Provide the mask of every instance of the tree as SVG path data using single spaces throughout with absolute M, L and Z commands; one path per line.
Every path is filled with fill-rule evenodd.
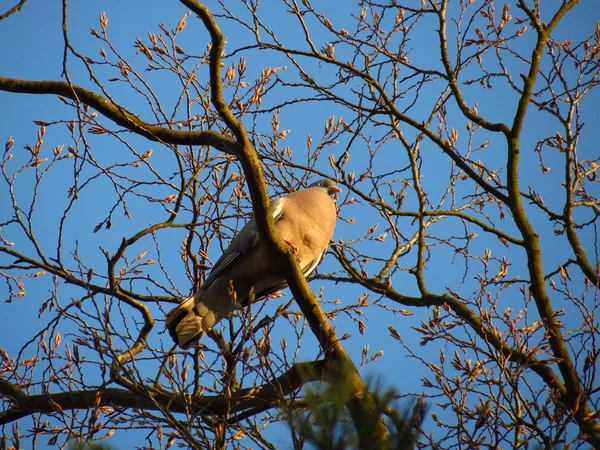
M 33 105 L 43 93 L 52 109 L 29 111 L 37 126 L 17 141 L 9 128 L 2 162 L 1 273 L 5 283 L 0 380 L 2 447 L 45 439 L 60 447 L 70 439 L 93 441 L 134 428 L 147 447 L 277 448 L 284 434 L 282 407 L 304 408 L 303 386 L 344 376 L 349 391 L 345 404 L 362 448 L 384 448 L 388 441 L 388 414 L 362 380 L 366 365 L 386 373 L 406 399 L 425 399 L 430 405 L 418 446 L 444 448 L 600 447 L 598 368 L 598 200 L 594 195 L 599 165 L 592 123 L 598 95 L 600 28 L 591 13 L 594 4 L 484 1 L 372 2 L 322 6 L 290 0 L 268 5 L 252 1 L 201 3 L 189 0 L 160 13 L 178 18 L 135 38 L 135 55 L 128 55 L 127 43 L 112 37 L 141 24 L 125 15 L 102 13 L 90 36 L 99 54 L 93 53 L 79 30 L 90 14 L 63 0 L 60 18 L 44 21 L 60 34 L 60 76 L 48 81 L 19 75 L 9 64 L 0 80 L 5 100 Z M 163 313 L 199 286 L 212 263 L 252 210 L 273 258 L 281 264 L 293 298 L 283 292 L 224 321 L 193 351 L 179 351 L 163 333 Z M 276 237 L 267 213 L 268 197 L 299 188 L 315 175 L 334 177 L 346 191 L 338 198 L 339 226 L 325 261 L 308 287 L 289 248 Z M 28 19 L 38 4 L 22 1 L 0 16 L 1 22 L 29 32 Z M 360 427 L 365 418 L 376 427 Z

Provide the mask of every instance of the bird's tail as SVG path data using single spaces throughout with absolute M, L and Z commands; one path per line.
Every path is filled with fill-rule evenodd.
M 188 349 L 202 337 L 205 333 L 213 327 L 216 321 L 215 313 L 204 305 L 201 301 L 196 302 L 194 296 L 192 296 L 170 311 L 166 315 L 165 325 L 174 341 L 177 344 L 184 349 Z

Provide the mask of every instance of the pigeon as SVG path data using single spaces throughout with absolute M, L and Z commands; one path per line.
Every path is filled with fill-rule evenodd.
M 285 287 L 286 281 L 259 237 L 255 221 L 253 217 L 239 232 L 214 266 L 199 290 L 179 305 L 167 313 L 165 325 L 174 341 L 183 349 L 187 349 L 195 345 L 203 335 L 217 323 L 237 309 L 245 307 L 251 302 L 261 299 Z M 270 210 L 279 236 L 290 246 L 296 257 L 304 276 L 308 277 L 316 268 L 321 261 L 333 236 L 337 215 L 336 207 L 332 195 L 342 191 L 332 180 L 323 179 L 313 183 L 306 188 L 275 199 L 271 200 Z

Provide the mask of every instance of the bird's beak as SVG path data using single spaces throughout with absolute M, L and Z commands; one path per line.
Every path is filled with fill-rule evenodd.
M 332 186 L 328 189 L 331 191 L 335 193 L 339 193 L 342 192 L 342 189 L 337 186 Z

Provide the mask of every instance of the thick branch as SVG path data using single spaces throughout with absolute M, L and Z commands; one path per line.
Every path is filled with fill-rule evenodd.
M 521 199 L 519 176 L 520 146 L 520 136 L 523 123 L 538 73 L 541 60 L 551 28 L 547 28 L 538 31 L 538 40 L 532 53 L 530 70 L 524 81 L 523 93 L 519 101 L 512 128 L 508 136 L 507 185 L 510 197 L 509 205 L 516 224 L 522 234 L 527 254 L 527 260 L 531 283 L 531 292 L 536 302 L 537 308 L 549 333 L 549 341 L 555 356 L 560 359 L 559 366 L 568 391 L 577 398 L 580 388 L 577 374 L 565 344 L 563 335 L 555 318 L 553 309 L 545 285 L 539 237 L 528 218 Z M 570 8 L 566 2 L 561 9 Z
M 36 94 L 50 94 L 59 95 L 87 105 L 91 107 L 120 126 L 154 141 L 177 145 L 208 145 L 227 154 L 237 155 L 238 147 L 236 141 L 213 130 L 191 131 L 175 130 L 147 123 L 123 107 L 90 90 L 75 85 L 71 87 L 67 82 L 42 80 L 38 81 L 31 81 L 12 78 L 0 77 L 0 90 L 10 92 Z
M 593 417 L 586 401 L 582 401 L 582 387 L 575 367 L 566 345 L 561 329 L 561 324 L 556 320 L 554 310 L 545 283 L 539 236 L 529 220 L 521 199 L 519 175 L 520 150 L 520 138 L 523 125 L 539 71 L 541 61 L 549 36 L 562 17 L 577 4 L 578 0 L 563 3 L 548 25 L 543 26 L 533 12 L 520 0 L 520 6 L 528 15 L 537 33 L 537 41 L 531 56 L 531 63 L 528 74 L 524 79 L 523 89 L 508 138 L 507 185 L 510 200 L 508 204 L 518 228 L 522 235 L 527 256 L 527 263 L 531 281 L 530 290 L 541 318 L 547 331 L 548 338 L 552 352 L 558 361 L 558 366 L 564 381 L 566 392 L 560 395 L 560 401 L 570 409 L 582 431 L 588 435 L 587 440 L 598 448 L 600 444 L 600 425 Z
M 134 391 L 115 388 L 106 388 L 45 394 L 27 395 L 16 386 L 0 378 L 0 395 L 11 398 L 15 406 L 0 413 L 0 426 L 9 423 L 32 414 L 58 412 L 65 410 L 78 410 L 91 409 L 97 406 L 115 406 L 123 408 L 137 408 L 145 410 L 158 410 L 163 407 L 173 413 L 187 413 L 191 411 L 194 415 L 220 415 L 229 412 L 231 421 L 239 414 L 252 409 L 259 411 L 261 407 L 274 408 L 288 395 L 300 389 L 305 383 L 322 379 L 325 372 L 325 360 L 319 360 L 315 362 L 297 363 L 285 373 L 263 385 L 256 387 L 240 389 L 232 393 L 231 397 L 221 396 L 195 396 L 148 388 Z M 100 403 L 96 403 L 99 392 L 101 397 Z
M 269 210 L 270 202 L 259 157 L 248 137 L 242 123 L 235 118 L 223 98 L 221 79 L 221 56 L 224 52 L 225 40 L 211 13 L 206 6 L 194 0 L 180 0 L 200 17 L 211 36 L 212 44 L 210 55 L 211 96 L 212 101 L 220 116 L 228 125 L 240 144 L 240 152 L 238 156 L 244 170 L 252 201 L 255 219 L 260 237 L 267 247 L 270 254 L 279 266 L 299 306 L 326 355 L 330 370 L 339 365 L 345 369 L 351 388 L 351 396 L 347 406 L 359 438 L 361 448 L 384 448 L 387 435 L 383 422 L 379 419 L 379 428 L 368 433 L 362 427 L 364 422 L 376 423 L 366 419 L 373 415 L 375 410 L 374 398 L 367 390 L 353 362 L 338 338 L 302 273 L 292 252 L 276 233 L 273 220 Z

